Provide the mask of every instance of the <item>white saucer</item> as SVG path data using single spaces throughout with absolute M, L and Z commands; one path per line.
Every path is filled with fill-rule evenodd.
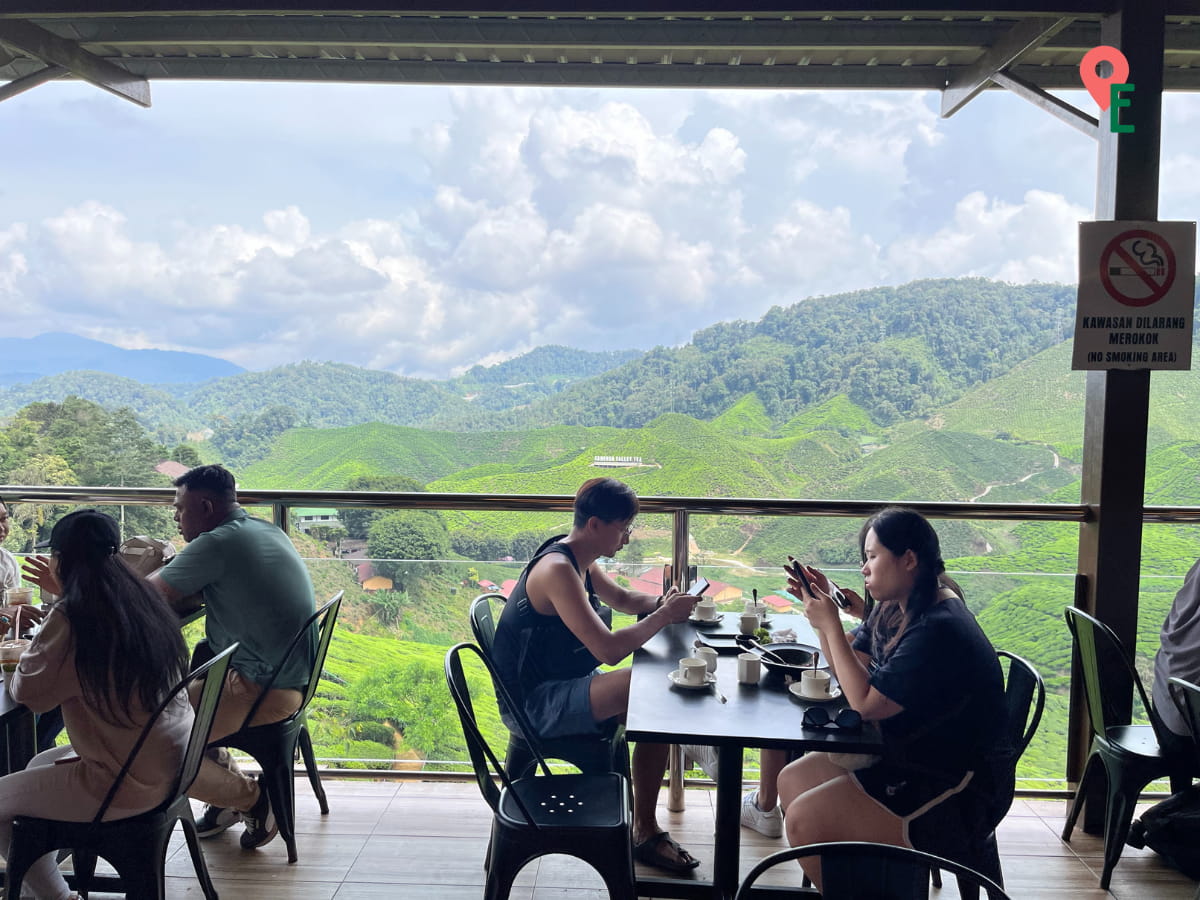
M 668 672 L 668 678 L 675 687 L 692 690 L 705 689 L 712 685 L 716 684 L 717 679 L 715 673 L 706 673 L 706 678 L 704 683 L 696 684 L 684 681 L 681 677 L 678 669 Z
M 714 626 L 720 623 L 724 617 L 724 613 L 718 613 L 711 619 L 703 619 L 690 614 L 687 621 L 693 625 L 702 626 Z
M 842 697 L 842 690 L 838 687 L 833 687 L 829 696 L 824 698 L 809 697 L 801 692 L 801 686 L 800 682 L 793 682 L 788 687 L 789 692 L 798 699 L 806 702 L 815 703 L 825 703 L 837 700 Z

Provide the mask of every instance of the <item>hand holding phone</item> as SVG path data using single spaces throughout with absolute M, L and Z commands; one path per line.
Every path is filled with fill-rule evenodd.
M 786 571 L 802 583 L 811 595 L 816 596 L 813 583 L 806 570 L 805 566 L 789 555 L 789 564 L 785 567 Z M 826 577 L 827 592 L 832 600 L 840 609 L 845 610 L 850 607 L 850 601 L 836 585 Z
M 815 596 L 815 590 L 805 570 L 804 566 L 793 557 L 789 556 L 789 562 L 785 567 L 785 571 L 796 580 L 800 581 L 809 593 Z
M 701 577 L 691 585 L 686 593 L 692 596 L 700 597 L 706 589 L 710 586 L 710 582 L 706 579 Z

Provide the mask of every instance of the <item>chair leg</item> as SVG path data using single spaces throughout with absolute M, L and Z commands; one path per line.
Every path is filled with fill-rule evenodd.
M 326 815 L 330 812 L 325 791 L 321 782 L 315 759 L 311 738 L 306 725 L 302 725 L 299 732 L 298 741 L 300 750 L 304 763 L 309 782 L 318 801 L 321 815 Z
M 940 869 L 936 866 L 930 868 L 930 879 L 934 888 L 941 889 L 942 887 L 942 878 Z
M 97 854 L 90 849 L 81 850 L 75 847 L 72 856 L 72 870 L 75 882 L 74 887 L 82 897 L 87 897 L 89 887 L 94 876 L 97 860 Z
M 1110 772 L 1108 798 L 1105 815 L 1104 862 L 1100 882 L 1101 889 L 1108 890 L 1112 872 L 1120 857 L 1129 831 L 1140 786 L 1115 785 L 1116 778 Z
M 269 799 L 281 836 L 286 844 L 289 863 L 295 863 L 298 858 L 295 830 L 294 795 L 294 776 L 291 764 L 292 755 L 288 753 L 272 761 L 260 760 L 264 773 Z
M 200 844 L 196 827 L 193 822 L 181 817 L 180 822 L 197 877 L 206 900 L 218 900 L 218 894 L 212 882 Z
M 1098 754 L 1093 752 L 1088 759 L 1065 823 L 1061 838 L 1065 842 L 1069 842 L 1079 814 L 1082 808 L 1089 784 L 1100 761 Z

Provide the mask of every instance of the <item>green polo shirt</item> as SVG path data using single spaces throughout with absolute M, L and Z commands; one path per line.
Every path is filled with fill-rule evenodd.
M 261 684 L 266 682 L 285 655 L 292 639 L 315 610 L 313 588 L 307 568 L 285 533 L 276 526 L 237 509 L 217 527 L 196 537 L 161 570 L 161 578 L 183 596 L 202 593 L 206 606 L 206 635 L 213 652 L 219 653 L 235 642 L 241 642 L 231 663 L 243 676 Z M 315 659 L 317 635 L 315 623 L 274 683 L 275 688 L 306 689 Z

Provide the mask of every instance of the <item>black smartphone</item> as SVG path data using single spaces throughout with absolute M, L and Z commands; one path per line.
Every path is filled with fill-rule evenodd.
M 784 567 L 790 574 L 800 580 L 809 593 L 815 595 L 815 590 L 802 564 L 793 558 L 789 556 L 789 564 Z
M 850 602 L 839 588 L 831 582 L 829 582 L 829 592 L 832 600 L 840 609 L 845 610 L 849 608 Z
M 706 589 L 710 586 L 710 582 L 706 579 L 702 577 L 694 582 L 689 588 L 686 593 L 693 596 L 701 596 Z
M 804 566 L 793 558 L 789 557 L 790 563 L 786 568 L 788 572 L 795 575 L 815 597 L 814 587 L 808 576 Z M 851 602 L 837 586 L 827 579 L 829 587 L 828 593 L 833 601 L 840 609 L 845 610 L 849 608 Z

